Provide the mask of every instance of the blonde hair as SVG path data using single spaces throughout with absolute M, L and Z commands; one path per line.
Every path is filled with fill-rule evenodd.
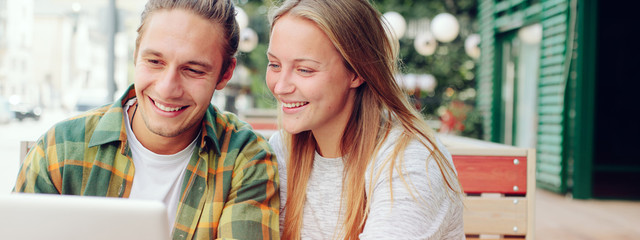
M 385 34 L 389 27 L 381 22 L 381 15 L 367 0 L 333 0 L 329 1 L 307 0 L 288 0 L 272 11 L 270 18 L 272 27 L 282 15 L 296 16 L 312 21 L 326 34 L 343 58 L 345 67 L 363 79 L 364 83 L 356 89 L 354 108 L 340 143 L 340 149 L 345 165 L 344 169 L 341 208 L 346 209 L 341 230 L 337 231 L 338 236 L 343 235 L 345 239 L 357 239 L 364 227 L 369 209 L 369 197 L 372 191 L 366 192 L 365 173 L 378 152 L 377 146 L 386 139 L 395 121 L 404 129 L 386 163 L 389 168 L 388 174 L 392 176 L 394 169 L 400 172 L 403 158 L 398 158 L 411 140 L 416 139 L 426 146 L 444 177 L 444 184 L 454 192 L 461 192 L 453 167 L 437 146 L 432 131 L 410 103 L 396 81 L 394 75 L 397 69 L 397 56 L 393 44 Z M 313 163 L 316 143 L 311 130 L 292 135 L 284 133 L 286 148 L 290 150 L 287 165 L 287 193 L 283 239 L 299 239 L 307 186 Z
M 232 59 L 235 55 L 237 51 L 239 42 L 239 26 L 235 18 L 236 13 L 234 5 L 231 0 L 201 0 L 197 1 L 191 0 L 149 0 L 146 5 L 141 15 L 141 24 L 137 30 L 138 34 L 135 44 L 134 57 L 134 63 L 137 58 L 138 50 L 145 28 L 147 20 L 153 13 L 162 10 L 168 10 L 177 9 L 186 10 L 205 19 L 209 20 L 213 24 L 220 24 L 223 30 L 223 45 L 224 51 L 223 62 L 221 70 L 223 72 L 227 70 Z

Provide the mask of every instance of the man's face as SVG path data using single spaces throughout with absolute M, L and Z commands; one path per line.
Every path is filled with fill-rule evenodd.
M 201 121 L 210 103 L 214 90 L 219 90 L 223 88 L 231 77 L 235 63 L 235 58 L 230 64 L 229 68 L 221 71 L 223 63 L 223 32 L 221 27 L 185 10 L 174 9 L 158 11 L 152 14 L 147 21 L 137 52 L 135 68 L 135 89 L 138 100 L 138 111 L 147 127 L 140 132 L 136 130 L 136 135 L 147 136 L 158 136 L 170 138 L 185 138 L 190 141 L 198 133 Z

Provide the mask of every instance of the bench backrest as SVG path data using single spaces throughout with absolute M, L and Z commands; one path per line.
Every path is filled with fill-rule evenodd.
M 440 136 L 452 155 L 465 196 L 464 227 L 468 239 L 534 239 L 535 173 L 535 150 L 490 143 L 471 139 L 452 136 Z

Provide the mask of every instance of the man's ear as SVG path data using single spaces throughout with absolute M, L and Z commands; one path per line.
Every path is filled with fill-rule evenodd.
M 227 85 L 228 81 L 232 78 L 233 74 L 235 68 L 237 63 L 237 59 L 232 57 L 227 68 L 221 76 L 220 79 L 216 85 L 216 90 L 221 90 Z
M 356 88 L 363 84 L 364 82 L 364 81 L 361 77 L 356 74 L 354 74 L 351 81 L 350 86 L 352 88 Z

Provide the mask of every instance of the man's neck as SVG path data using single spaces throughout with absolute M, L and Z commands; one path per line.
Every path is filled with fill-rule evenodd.
M 167 137 L 156 134 L 150 131 L 147 127 L 139 113 L 136 113 L 136 108 L 134 103 L 127 111 L 132 130 L 139 142 L 147 149 L 157 154 L 168 155 L 178 153 L 187 147 L 199 134 L 199 125 L 194 126 L 178 136 L 174 137 Z

